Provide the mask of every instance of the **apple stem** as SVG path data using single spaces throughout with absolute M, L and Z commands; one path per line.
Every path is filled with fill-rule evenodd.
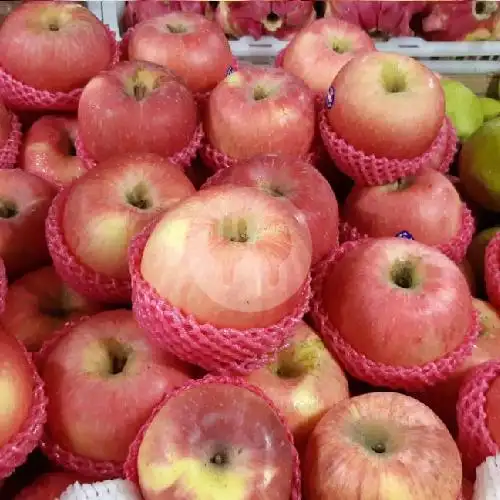
M 12 218 L 17 215 L 18 211 L 14 203 L 7 201 L 0 201 L 0 218 L 7 219 Z
M 134 85 L 134 91 L 133 89 L 134 94 L 134 98 L 138 101 L 139 101 L 143 100 L 146 96 L 148 92 L 147 86 L 142 83 L 138 83 Z

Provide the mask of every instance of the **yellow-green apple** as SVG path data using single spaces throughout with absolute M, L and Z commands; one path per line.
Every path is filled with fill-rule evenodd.
M 293 450 L 287 438 L 286 430 L 273 410 L 266 401 L 246 388 L 214 382 L 188 388 L 170 398 L 155 416 L 145 433 L 138 451 L 137 464 L 139 484 L 145 500 L 164 500 L 176 498 L 231 500 L 290 500 L 292 488 Z
M 93 78 L 85 87 L 79 102 L 78 112 L 79 134 L 89 155 L 97 161 L 102 161 L 112 156 L 122 153 L 155 153 L 168 158 L 185 148 L 190 142 L 196 130 L 198 119 L 197 105 L 192 94 L 181 80 L 169 69 L 144 61 L 123 62 Z
M 436 360 L 450 353 L 461 345 L 473 326 L 473 305 L 467 281 L 456 264 L 438 250 L 415 241 L 395 238 L 366 239 L 348 252 L 329 270 L 324 282 L 322 300 L 324 309 L 331 324 L 357 352 L 376 362 L 394 366 L 419 366 Z
M 219 173 L 211 181 L 211 185 L 229 184 L 243 186 L 255 187 L 274 197 L 290 203 L 298 209 L 296 216 L 299 222 L 306 223 L 311 235 L 313 255 L 312 260 L 313 264 L 317 263 L 329 253 L 338 243 L 338 205 L 334 192 L 327 181 L 316 168 L 302 160 L 276 155 L 265 155 L 242 162 Z
M 484 117 L 484 121 L 488 121 L 499 116 L 500 116 L 500 101 L 497 99 L 486 97 L 479 97 L 480 102 Z
M 24 488 L 13 500 L 58 500 L 60 495 L 71 485 L 76 482 L 86 480 L 85 477 L 80 474 L 69 472 L 51 472 L 40 475 L 31 485 Z
M 47 182 L 32 174 L 19 169 L 5 169 L 0 171 L 0 256 L 4 261 L 9 278 L 14 278 L 50 262 L 49 256 L 45 240 L 45 221 L 50 205 L 55 194 L 55 189 Z
M 204 92 L 212 90 L 217 84 L 225 78 L 228 69 L 232 63 L 232 56 L 229 43 L 221 27 L 216 23 L 197 13 L 176 11 L 144 21 L 135 27 L 128 42 L 128 56 L 130 60 L 138 60 L 149 61 L 171 69 L 182 78 L 190 90 L 194 92 Z
M 113 49 L 106 26 L 85 7 L 76 2 L 35 1 L 23 3 L 8 16 L 0 28 L 0 66 L 18 80 L 36 89 L 57 92 L 67 92 L 84 86 L 90 79 L 109 66 L 113 57 Z
M 74 144 L 77 132 L 77 118 L 58 116 L 43 116 L 33 124 L 26 135 L 20 160 L 20 166 L 25 170 L 41 177 L 58 188 L 64 187 L 80 176 L 86 171 L 82 160 L 76 156 L 76 150 Z
M 484 276 L 485 264 L 484 260 L 486 248 L 491 239 L 500 231 L 500 226 L 493 226 L 495 227 L 487 228 L 475 235 L 467 251 L 467 260 L 471 266 L 477 283 L 484 284 Z
M 66 285 L 57 274 L 52 266 L 47 266 L 26 274 L 9 285 L 4 311 L 0 317 L 0 323 L 6 332 L 14 336 L 23 343 L 29 351 L 37 351 L 47 339 L 67 321 L 77 319 L 82 316 L 92 314 L 103 309 L 100 305 L 81 296 Z
M 371 37 L 359 27 L 336 18 L 331 17 L 316 20 L 308 26 L 299 31 L 285 50 L 282 65 L 284 69 L 300 78 L 316 93 L 326 94 L 331 83 L 341 68 L 357 54 L 375 50 L 375 45 Z
M 296 220 L 294 212 L 286 205 L 255 188 L 225 185 L 205 189 L 184 201 L 165 214 L 153 230 L 145 246 L 141 263 L 141 275 L 157 292 L 161 297 L 186 314 L 191 314 L 199 323 L 210 323 L 219 328 L 247 329 L 273 325 L 292 312 L 300 303 L 311 262 L 311 246 L 309 232 L 305 226 Z
M 496 118 L 483 124 L 462 146 L 459 157 L 459 174 L 461 183 L 467 196 L 482 207 L 491 211 L 500 212 L 500 177 L 496 167 L 500 161 L 500 118 Z
M 6 144 L 11 132 L 12 126 L 12 121 L 11 116 L 9 112 L 1 100 L 0 101 L 0 149 L 2 149 Z
M 70 186 L 62 217 L 62 223 L 66 244 L 79 261 L 95 271 L 116 279 L 128 279 L 128 249 L 131 239 L 161 212 L 173 207 L 180 201 L 195 193 L 195 188 L 180 168 L 166 159 L 154 154 L 128 154 L 113 157 L 99 164 L 98 168 L 89 171 Z
M 380 186 L 354 186 L 346 199 L 343 209 L 343 219 L 363 233 L 373 237 L 387 237 L 394 236 L 404 230 L 409 231 L 416 240 L 431 246 L 447 243 L 459 233 L 461 228 L 463 208 L 459 194 L 450 180 L 443 174 L 431 168 L 425 168 L 413 176 L 400 179 L 393 183 Z
M 297 448 L 302 449 L 316 424 L 325 413 L 338 402 L 349 397 L 348 382 L 340 366 L 328 351 L 319 337 L 307 324 L 301 322 L 296 328 L 293 336 L 285 349 L 278 354 L 276 361 L 250 374 L 246 379 L 249 383 L 260 388 L 274 403 L 284 416 L 294 437 Z
M 286 154 L 293 157 L 305 156 L 311 148 L 315 131 L 315 108 L 314 95 L 300 79 L 278 68 L 245 66 L 233 72 L 215 87 L 209 98 L 207 108 L 204 115 L 204 126 L 208 141 L 215 148 L 230 157 L 240 160 L 266 154 Z
M 188 368 L 175 359 L 159 352 L 150 345 L 145 334 L 138 326 L 130 310 L 115 310 L 98 313 L 72 326 L 42 358 L 39 369 L 49 398 L 47 428 L 50 439 L 67 451 L 92 460 L 121 462 L 125 460 L 128 449 L 140 428 L 147 420 L 152 410 L 167 393 L 189 380 L 190 372 Z
M 417 400 L 399 393 L 385 392 L 373 392 L 338 403 L 322 418 L 310 437 L 306 453 L 304 487 L 306 498 L 317 500 L 338 500 L 399 499 L 426 500 L 432 498 L 443 500 L 457 500 L 461 495 L 462 472 L 461 458 L 457 447 L 446 427 L 429 408 Z
M 403 55 L 373 51 L 356 56 L 339 71 L 332 84 L 335 94 L 333 106 L 327 112 L 329 124 L 336 133 L 355 148 L 367 154 L 394 159 L 410 159 L 425 153 L 431 146 L 439 132 L 445 116 L 445 107 L 444 94 L 438 79 L 431 70 L 415 59 Z

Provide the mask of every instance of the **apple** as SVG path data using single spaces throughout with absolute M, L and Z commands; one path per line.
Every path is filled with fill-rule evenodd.
M 36 351 L 40 349 L 44 341 L 51 337 L 51 335 L 68 321 L 77 319 L 82 316 L 95 313 L 101 310 L 102 306 L 81 296 L 66 285 L 51 266 L 46 266 L 26 274 L 9 285 L 4 313 L 0 316 L 0 323 L 6 332 L 14 336 L 23 343 L 29 351 Z
M 483 230 L 476 234 L 471 243 L 467 251 L 467 259 L 471 266 L 475 277 L 478 283 L 484 284 L 485 266 L 485 254 L 486 248 L 491 240 L 500 230 L 500 226 L 495 226 Z
M 393 159 L 412 159 L 425 153 L 431 146 L 438 134 L 445 118 L 445 107 L 444 94 L 439 81 L 431 70 L 413 58 L 402 55 L 372 51 L 355 57 L 339 71 L 332 84 L 335 95 L 333 106 L 327 110 L 328 121 L 333 130 L 350 145 L 366 154 Z
M 461 495 L 462 472 L 461 458 L 457 447 L 445 426 L 430 409 L 418 401 L 402 394 L 389 392 L 373 392 L 342 401 L 328 411 L 313 431 L 308 443 L 304 472 L 304 488 L 306 497 L 315 500 L 401 499 L 426 500 L 432 498 L 443 500 L 457 500 Z
M 69 326 L 66 334 L 47 350 L 42 352 L 39 367 L 49 401 L 47 409 L 47 430 L 50 441 L 57 444 L 68 452 L 91 460 L 121 462 L 125 460 L 128 449 L 140 428 L 147 420 L 152 410 L 161 400 L 165 394 L 189 380 L 190 373 L 187 367 L 175 359 L 159 352 L 150 345 L 145 334 L 138 326 L 130 310 L 115 310 L 102 312 Z
M 86 8 L 75 2 L 36 1 L 24 3 L 10 13 L 0 28 L 0 67 L 18 80 L 36 89 L 54 92 L 67 92 L 84 86 L 90 79 L 109 66 L 112 61 L 114 48 L 107 30 L 103 23 Z
M 166 301 L 186 314 L 192 315 L 200 324 L 209 323 L 218 328 L 231 328 L 240 330 L 272 326 L 291 313 L 300 303 L 311 263 L 311 248 L 309 230 L 295 219 L 294 212 L 286 205 L 255 188 L 224 185 L 203 190 L 179 204 L 162 217 L 150 235 L 143 252 L 140 270 L 143 278 Z
M 462 483 L 462 496 L 461 500 L 473 500 L 474 488 L 473 484 L 465 478 L 463 478 Z
M 45 240 L 45 219 L 55 192 L 50 184 L 34 175 L 19 169 L 5 169 L 0 171 L 0 256 L 4 262 L 9 278 L 14 278 L 48 263 L 50 259 Z
M 463 207 L 459 194 L 450 180 L 443 174 L 430 168 L 423 168 L 420 172 L 413 176 L 400 179 L 393 183 L 379 186 L 354 186 L 346 199 L 343 209 L 343 219 L 361 233 L 374 237 L 387 237 L 394 236 L 404 230 L 410 232 L 414 239 L 431 246 L 435 246 L 447 243 L 455 237 L 461 230 Z
M 300 322 L 286 348 L 278 354 L 276 361 L 250 374 L 246 378 L 249 383 L 260 388 L 274 403 L 284 416 L 293 435 L 298 449 L 302 449 L 316 424 L 325 413 L 338 402 L 349 397 L 348 382 L 340 366 L 328 351 L 319 337 L 306 323 Z
M 374 42 L 368 34 L 359 27 L 336 18 L 332 17 L 317 20 L 301 30 L 292 40 L 284 52 L 282 67 L 287 71 L 302 79 L 314 92 L 325 95 L 331 83 L 341 68 L 357 54 L 375 50 Z
M 199 384 L 179 392 L 168 399 L 152 420 L 139 445 L 137 461 L 137 470 L 140 488 L 145 500 L 165 500 L 173 498 L 208 498 L 222 500 L 248 499 L 287 500 L 291 499 L 294 461 L 294 449 L 287 437 L 287 431 L 274 411 L 265 400 L 246 388 L 214 381 L 210 383 Z
M 3 103 L 0 98 L 0 151 L 6 145 L 11 133 L 12 127 L 12 119 L 10 114 L 8 110 Z
M 299 221 L 306 223 L 311 235 L 313 253 L 312 260 L 313 264 L 317 263 L 329 253 L 338 243 L 338 205 L 334 192 L 324 177 L 311 165 L 302 160 L 275 155 L 266 155 L 248 160 L 223 170 L 210 180 L 210 185 L 226 184 L 255 187 L 274 197 L 290 203 L 298 209 L 296 217 Z
M 128 259 L 128 249 L 131 239 L 161 212 L 172 208 L 180 201 L 195 193 L 195 188 L 180 168 L 169 161 L 155 154 L 139 153 L 115 156 L 101 163 L 98 168 L 90 170 L 69 188 L 64 206 L 61 223 L 66 243 L 72 254 L 78 258 L 79 262 L 97 272 L 119 280 L 129 280 Z
M 90 81 L 83 90 L 78 109 L 79 134 L 87 153 L 95 160 L 99 162 L 121 153 L 155 153 L 165 157 L 169 157 L 182 150 L 190 143 L 196 130 L 198 119 L 197 105 L 192 94 L 176 75 L 168 69 L 145 61 L 120 62 L 110 70 L 102 72 Z
M 474 325 L 472 300 L 467 282 L 457 265 L 438 250 L 415 241 L 395 237 L 363 240 L 330 267 L 324 281 L 322 293 L 322 305 L 332 327 L 338 330 L 342 338 L 358 352 L 374 362 L 394 366 L 408 367 L 424 365 L 439 359 L 455 350 L 462 344 Z
M 231 66 L 233 58 L 229 44 L 221 27 L 216 23 L 197 13 L 176 11 L 144 21 L 135 27 L 128 42 L 128 56 L 130 60 L 138 60 L 149 61 L 171 69 L 181 77 L 192 92 L 206 92 L 211 90 L 221 81 L 225 78 L 227 70 Z
M 477 291 L 477 287 L 476 278 L 473 269 L 467 258 L 460 263 L 458 265 L 459 269 L 461 270 L 465 277 L 469 285 L 470 292 L 473 297 L 476 296 Z
M 24 488 L 13 500 L 58 500 L 60 495 L 73 483 L 86 479 L 80 474 L 69 472 L 51 472 L 40 475 L 31 485 Z
M 208 141 L 215 149 L 236 160 L 242 160 L 265 154 L 285 154 L 292 157 L 303 157 L 308 153 L 313 142 L 315 131 L 315 106 L 314 95 L 300 79 L 278 68 L 250 66 L 245 66 L 230 74 L 216 86 L 209 98 L 204 118 L 204 128 Z
M 76 150 L 74 145 L 77 133 L 77 118 L 58 116 L 43 116 L 32 125 L 25 138 L 20 162 L 23 169 L 41 177 L 58 188 L 71 184 L 74 180 L 82 175 L 86 170 L 82 160 L 76 156 Z

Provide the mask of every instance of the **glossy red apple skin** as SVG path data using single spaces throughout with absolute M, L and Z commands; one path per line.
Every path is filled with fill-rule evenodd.
M 439 81 L 433 73 L 417 60 L 402 55 L 373 51 L 356 57 L 343 67 L 332 82 L 335 92 L 335 103 L 328 111 L 328 120 L 333 130 L 355 148 L 367 154 L 394 159 L 410 159 L 420 156 L 430 148 L 442 125 L 445 115 L 445 104 L 443 91 Z M 401 84 L 405 91 L 389 92 L 388 87 L 396 89 Z
M 131 311 L 115 310 L 99 313 L 76 325 L 57 344 L 41 364 L 40 373 L 46 385 L 46 392 L 49 399 L 47 429 L 52 439 L 66 450 L 87 458 L 100 461 L 124 461 L 129 447 L 142 424 L 146 422 L 152 410 L 161 400 L 165 394 L 186 382 L 190 376 L 188 368 L 176 360 L 157 351 L 149 344 L 144 333 L 135 322 Z M 112 375 L 112 351 L 125 349 L 128 357 L 123 371 Z
M 11 116 L 9 112 L 1 100 L 0 101 L 0 149 L 2 149 L 6 144 L 11 132 L 12 127 Z
M 104 25 L 86 8 L 75 2 L 60 2 L 39 1 L 24 3 L 15 9 L 7 18 L 0 29 L 0 66 L 18 80 L 37 89 L 55 92 L 66 92 L 82 87 L 93 77 L 110 65 L 113 55 L 108 33 Z M 51 31 L 50 25 L 58 26 L 58 31 Z
M 456 500 L 461 493 L 462 471 L 460 455 L 456 445 L 445 426 L 431 410 L 417 400 L 401 394 L 400 393 L 370 393 L 340 402 L 325 415 L 314 430 L 309 440 L 305 462 L 305 496 L 317 500 L 354 500 L 382 498 L 425 500 L 432 498 L 443 500 Z M 378 445 L 385 446 L 385 453 L 377 453 L 372 449 Z
M 218 83 L 224 79 L 233 59 L 228 41 L 223 31 L 216 23 L 197 13 L 178 11 L 144 21 L 136 26 L 129 40 L 128 49 L 128 56 L 130 60 L 138 60 L 149 61 L 169 68 L 181 77 L 192 92 L 206 92 L 212 90 Z
M 32 125 L 25 138 L 20 163 L 24 170 L 39 176 L 52 184 L 57 188 L 61 188 L 69 184 L 86 172 L 83 161 L 76 156 L 74 147 L 77 131 L 77 122 L 76 118 L 57 116 L 43 116 Z
M 16 496 L 14 500 L 58 500 L 60 495 L 71 485 L 78 481 L 81 482 L 85 480 L 85 477 L 77 473 L 65 472 L 51 472 L 40 476 L 30 485 L 25 488 Z
M 241 160 L 264 154 L 283 154 L 292 157 L 304 157 L 309 151 L 313 141 L 315 125 L 315 112 L 314 95 L 300 79 L 277 68 L 245 66 L 232 73 L 219 83 L 210 95 L 204 118 L 204 127 L 208 142 L 215 148 L 230 157 Z M 259 97 L 261 91 L 272 95 L 256 100 L 254 96 Z
M 79 104 L 78 112 L 79 132 L 87 153 L 97 161 L 102 161 L 116 155 L 126 153 L 155 153 L 168 158 L 185 148 L 190 142 L 195 132 L 198 120 L 197 106 L 192 94 L 176 75 L 168 69 L 154 64 L 141 61 L 121 62 L 110 70 L 102 72 L 90 81 L 84 89 Z M 143 86 L 139 94 L 146 93 L 135 98 L 133 93 L 138 84 Z
M 95 271 L 114 278 L 123 280 L 129 278 L 128 261 L 128 249 L 131 239 L 160 213 L 173 207 L 182 200 L 195 193 L 195 188 L 180 168 L 167 160 L 155 154 L 128 154 L 114 157 L 100 164 L 98 168 L 91 170 L 71 186 L 63 211 L 62 224 L 66 243 L 72 253 L 78 257 L 79 261 Z
M 249 383 L 260 388 L 273 402 L 285 418 L 290 429 L 293 433 L 296 446 L 300 449 L 304 447 L 310 434 L 321 417 L 338 402 L 349 397 L 348 383 L 343 371 L 337 362 L 328 351 L 319 337 L 307 324 L 301 322 L 295 329 L 294 335 L 288 343 L 289 347 L 278 355 L 277 361 L 252 373 L 246 378 Z
M 358 186 L 353 187 L 346 200 L 343 209 L 344 220 L 364 234 L 374 237 L 391 237 L 404 230 L 409 231 L 416 240 L 431 246 L 447 243 L 459 233 L 462 221 L 463 205 L 459 195 L 451 181 L 443 174 L 429 168 L 426 168 L 414 176 L 387 185 L 370 187 Z
M 50 184 L 34 175 L 19 169 L 10 169 L 8 170 L 0 170 L 0 256 L 4 261 L 9 278 L 13 279 L 50 262 L 50 259 L 45 240 L 45 220 L 51 203 L 56 191 Z
M 165 500 L 175 498 L 202 498 L 211 492 L 209 497 L 224 500 L 247 499 L 290 500 L 293 464 L 292 446 L 288 441 L 285 429 L 274 412 L 263 399 L 246 389 L 226 384 L 211 383 L 190 388 L 167 401 L 148 428 L 140 445 L 137 459 L 139 483 L 145 500 Z M 212 464 L 211 460 L 218 453 L 229 459 L 225 465 Z
M 415 241 L 398 238 L 383 238 L 364 241 L 344 255 L 330 270 L 325 280 L 323 290 L 323 306 L 333 327 L 338 329 L 342 337 L 358 352 L 376 362 L 396 366 L 409 366 L 422 365 L 438 359 L 451 352 L 463 343 L 472 326 L 473 311 L 472 300 L 467 282 L 460 270 L 451 260 L 439 251 Z M 397 285 L 392 272 L 408 265 L 411 270 L 413 288 L 404 288 Z
M 317 20 L 301 30 L 292 40 L 285 51 L 282 65 L 284 69 L 302 79 L 314 92 L 326 95 L 332 81 L 342 67 L 356 55 L 365 52 L 375 50 L 374 42 L 368 34 L 358 27 L 336 18 L 331 17 Z
M 37 351 L 48 338 L 67 321 L 75 320 L 82 316 L 92 314 L 102 310 L 102 306 L 83 297 L 71 289 L 64 283 L 51 266 L 47 266 L 26 274 L 9 285 L 5 306 L 5 310 L 0 317 L 0 323 L 6 331 L 22 342 L 29 351 Z
M 191 314 L 200 324 L 209 323 L 219 328 L 247 329 L 273 325 L 294 311 L 301 301 L 303 289 L 311 263 L 311 246 L 309 232 L 305 226 L 298 223 L 289 207 L 254 188 L 224 185 L 205 189 L 181 203 L 165 214 L 153 230 L 145 246 L 141 264 L 142 276 L 163 298 L 186 314 Z

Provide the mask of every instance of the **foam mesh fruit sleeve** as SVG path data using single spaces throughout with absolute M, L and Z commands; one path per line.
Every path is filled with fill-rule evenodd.
M 500 309 L 500 233 L 497 234 L 491 239 L 486 248 L 484 260 L 485 272 L 485 283 L 487 295 L 490 302 L 496 309 Z
M 128 480 L 118 479 L 113 480 L 108 480 L 95 483 L 84 484 L 76 483 L 68 487 L 61 495 L 59 500 L 143 500 L 136 486 Z
M 11 112 L 11 131 L 5 144 L 0 149 L 0 169 L 7 169 L 15 167 L 20 150 L 22 139 L 21 124 L 17 115 Z

